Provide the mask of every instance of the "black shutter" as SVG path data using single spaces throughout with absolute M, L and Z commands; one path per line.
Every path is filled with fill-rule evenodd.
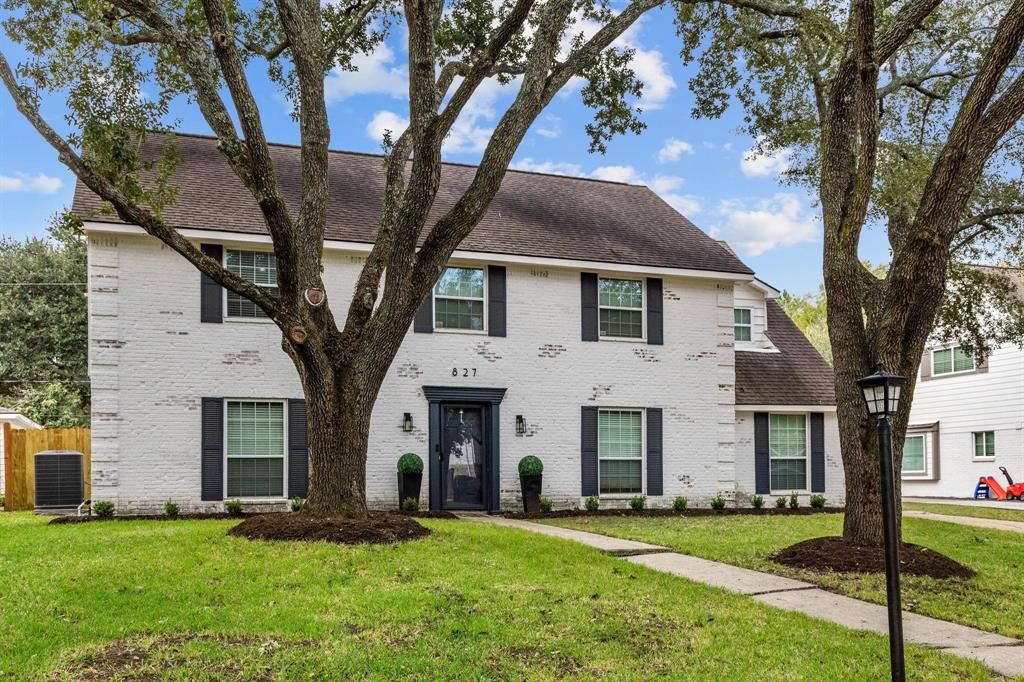
M 663 422 L 661 408 L 649 408 L 646 410 L 647 428 L 647 495 L 654 496 L 663 495 Z
M 414 325 L 413 330 L 417 333 L 432 333 L 434 322 L 433 299 L 433 289 L 428 293 L 425 299 L 417 311 L 414 320 Z
M 306 403 L 304 399 L 288 399 L 288 493 L 290 497 L 306 497 L 308 492 L 308 450 L 307 417 Z
M 201 323 L 221 323 L 223 319 L 223 291 L 221 286 L 206 274 L 201 274 Z M 203 254 L 223 263 L 223 247 L 218 244 L 201 244 L 200 248 Z
M 581 307 L 582 329 L 582 341 L 598 341 L 599 337 L 598 290 L 598 277 L 596 273 L 589 273 L 583 272 L 581 276 Z
M 223 470 L 224 456 L 223 438 L 224 432 L 224 411 L 222 398 L 202 398 L 201 433 L 202 442 L 201 449 L 201 500 L 206 501 L 218 501 L 223 500 L 223 488 L 224 474 Z
M 498 337 L 506 337 L 506 268 L 502 266 L 488 266 L 488 335 Z
M 647 343 L 653 345 L 663 345 L 663 283 L 661 278 L 647 278 L 647 294 L 648 298 L 647 321 Z
M 811 454 L 811 492 L 818 493 L 825 493 L 825 455 L 824 432 L 824 413 L 816 412 L 810 414 Z
M 768 494 L 771 490 L 769 447 L 769 418 L 768 413 L 754 413 L 754 447 L 755 469 L 755 494 Z
M 587 497 L 598 494 L 598 407 L 582 406 L 581 411 L 581 477 L 582 481 L 581 488 L 581 495 Z

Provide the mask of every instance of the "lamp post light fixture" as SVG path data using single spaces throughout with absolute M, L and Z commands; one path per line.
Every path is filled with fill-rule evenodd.
M 410 412 L 405 412 L 403 418 L 403 425 L 402 427 L 404 432 L 412 432 L 414 428 L 413 420 L 412 416 Z
M 516 434 L 521 435 L 525 434 L 526 430 L 525 420 L 523 415 L 516 415 Z
M 876 419 L 878 437 L 881 480 L 881 500 L 883 521 L 891 676 L 892 682 L 903 682 L 905 678 L 904 651 L 900 590 L 899 547 L 900 541 L 896 513 L 894 468 L 892 454 L 892 436 L 889 418 L 897 413 L 906 381 L 905 377 L 886 372 L 883 365 L 879 362 L 875 373 L 857 380 L 862 392 L 868 414 Z

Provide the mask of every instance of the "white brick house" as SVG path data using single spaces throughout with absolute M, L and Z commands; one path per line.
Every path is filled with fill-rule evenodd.
M 830 370 L 772 300 L 777 292 L 762 284 L 727 248 L 710 239 L 644 187 L 512 171 L 482 224 L 453 256 L 450 268 L 416 318 L 380 392 L 372 418 L 367 476 L 368 499 L 375 508 L 397 505 L 396 463 L 401 453 L 416 452 L 426 463 L 421 504 L 433 508 L 513 509 L 519 505 L 518 460 L 531 453 L 544 461 L 544 492 L 559 506 L 578 505 L 591 493 L 610 504 L 644 493 L 652 506 L 667 506 L 679 494 L 700 505 L 719 495 L 746 505 L 751 494 L 824 493 L 831 503 L 842 503 L 844 492 Z M 160 242 L 100 211 L 98 199 L 80 185 L 74 202 L 89 235 L 90 363 L 93 397 L 92 489 L 94 499 L 113 499 L 122 511 L 153 509 L 172 499 L 187 508 L 218 508 L 226 498 L 272 504 L 305 493 L 304 402 L 295 369 L 280 347 L 280 332 L 247 302 L 228 295 Z M 183 162 L 175 179 L 182 193 L 167 218 L 181 233 L 258 283 L 274 284 L 270 241 L 239 185 L 206 137 L 181 136 L 178 143 Z M 380 157 L 334 152 L 331 158 L 332 201 L 323 279 L 339 319 L 372 239 Z M 458 185 L 470 168 L 447 164 L 438 203 L 445 201 L 445 184 Z M 296 149 L 275 145 L 277 169 L 296 163 Z

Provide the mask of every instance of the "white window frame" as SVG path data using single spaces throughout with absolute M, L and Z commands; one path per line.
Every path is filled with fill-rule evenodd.
M 289 500 L 289 465 L 288 400 L 279 398 L 255 397 L 235 397 L 224 397 L 223 402 L 222 470 L 223 474 L 222 491 L 224 500 L 237 499 L 243 502 L 261 502 Z M 278 403 L 282 404 L 283 430 L 283 445 L 282 496 L 233 498 L 228 496 L 228 428 L 228 405 L 232 402 L 257 402 Z M 243 457 L 255 457 L 250 454 Z
M 615 275 L 604 275 L 599 273 L 597 285 L 598 335 L 598 339 L 604 341 L 627 342 L 637 343 L 646 342 L 648 295 L 646 277 L 638 277 Z M 609 336 L 600 334 L 600 313 L 602 309 L 615 310 L 623 310 L 637 312 L 636 308 L 616 306 L 605 306 L 600 303 L 600 280 L 640 281 L 641 285 L 641 335 L 637 337 Z
M 628 407 L 617 407 L 609 406 L 599 408 L 597 443 L 597 486 L 598 496 L 603 499 L 630 499 L 639 495 L 647 495 L 646 477 L 647 465 L 646 408 Z M 641 466 L 641 484 L 639 492 L 629 493 L 601 493 L 600 479 L 600 471 L 602 458 L 600 452 L 600 412 L 639 412 L 641 424 L 641 454 L 640 458 Z M 626 458 L 605 458 L 610 459 L 623 460 Z M 636 461 L 631 458 L 625 461 Z
M 436 291 L 437 282 L 431 288 L 431 309 L 432 315 L 431 324 L 434 332 L 445 333 L 480 335 L 489 335 L 489 307 L 488 303 L 489 293 L 489 265 L 479 263 L 449 263 L 445 266 L 445 270 L 450 268 L 471 269 L 478 269 L 483 271 L 483 328 L 479 330 L 439 327 L 436 320 L 438 295 Z M 481 299 L 475 297 L 451 296 L 439 296 L 444 299 L 477 301 Z
M 904 453 L 906 448 L 906 441 L 916 438 L 921 439 L 922 445 L 922 469 L 907 469 L 901 465 L 901 474 L 924 475 L 928 473 L 928 459 L 929 455 L 928 448 L 928 438 L 930 434 L 922 433 L 916 434 L 909 434 L 905 436 L 904 447 Z
M 734 343 L 749 343 L 753 342 L 753 309 L 748 307 L 740 306 L 736 306 L 734 309 L 734 318 L 733 322 L 734 332 Z M 736 323 L 735 318 L 735 310 L 746 310 L 750 316 L 750 322 L 746 323 L 747 324 Z M 736 329 L 741 327 L 749 330 L 751 338 L 743 340 L 736 338 Z
M 802 412 L 769 412 L 768 424 L 769 462 L 769 483 L 771 479 L 771 463 L 773 459 L 782 460 L 796 460 L 801 459 L 796 457 L 771 457 L 771 416 L 803 416 L 805 428 L 805 455 L 803 459 L 805 464 L 805 489 L 771 489 L 769 494 L 775 496 L 787 495 L 795 492 L 799 494 L 806 494 L 810 492 L 811 474 L 811 434 L 810 413 Z
M 971 437 L 972 461 L 980 462 L 987 461 L 994 461 L 996 457 L 995 439 L 996 433 L 994 429 L 988 429 L 980 431 L 971 431 Z M 989 454 L 986 446 L 986 453 L 980 456 L 977 451 L 977 435 L 982 433 L 984 442 L 984 434 L 993 433 L 992 443 L 993 451 Z
M 229 291 L 226 287 L 222 287 L 222 292 L 223 320 L 235 323 L 257 323 L 264 324 L 269 323 L 274 324 L 274 320 L 269 317 L 254 317 L 231 315 L 229 312 L 228 299 Z M 222 245 L 222 266 L 227 270 L 227 259 L 229 251 L 241 252 L 264 253 L 275 255 L 273 251 L 268 249 L 250 248 L 243 248 L 232 246 Z M 249 282 L 263 288 L 278 288 L 277 284 L 262 284 L 254 282 Z
M 972 368 L 965 370 L 955 370 L 955 349 L 964 347 L 958 344 L 958 345 L 932 349 L 930 353 L 931 365 L 931 377 L 944 377 L 948 376 L 972 373 L 977 372 L 977 360 L 971 352 L 972 364 Z M 954 368 L 947 372 L 937 373 L 935 369 L 935 354 L 947 350 L 951 351 L 951 367 Z

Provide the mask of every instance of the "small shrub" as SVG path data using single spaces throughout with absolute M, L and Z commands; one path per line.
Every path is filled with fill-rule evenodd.
M 229 514 L 233 516 L 238 516 L 242 515 L 242 502 L 238 499 L 233 499 L 225 502 L 225 511 Z
M 398 473 L 407 473 L 411 474 L 422 473 L 423 469 L 423 461 L 417 454 L 410 452 L 402 455 L 398 461 L 397 467 Z
M 674 499 L 673 504 L 673 510 L 681 512 L 687 509 L 688 502 L 687 497 L 679 496 Z
M 780 497 L 775 499 L 775 507 L 778 509 L 784 509 L 786 505 L 786 498 Z
M 548 513 L 552 511 L 553 504 L 551 499 L 547 496 L 541 495 L 539 498 L 539 503 L 541 511 L 545 513 Z
M 290 499 L 290 507 L 291 511 L 296 512 L 300 511 L 304 508 L 305 504 L 305 499 L 297 496 Z
M 419 511 L 419 503 L 418 499 L 411 497 L 406 497 L 401 504 L 401 510 L 405 512 L 415 512 Z
M 92 504 L 92 509 L 96 516 L 103 518 L 114 516 L 115 507 L 114 503 L 110 501 L 99 501 Z
M 825 507 L 826 499 L 823 495 L 815 494 L 810 497 L 810 506 L 813 508 L 821 509 Z
M 716 510 L 723 510 L 726 505 L 726 501 L 722 496 L 718 496 L 713 498 L 711 502 L 711 507 Z
M 518 471 L 521 476 L 532 476 L 541 475 L 543 471 L 543 465 L 540 459 L 532 455 L 528 455 L 520 460 L 518 466 Z
M 789 509 L 795 509 L 799 507 L 799 501 L 797 493 L 793 491 L 789 498 Z
M 164 506 L 165 514 L 169 517 L 177 517 L 180 510 L 179 505 L 171 501 L 167 501 Z
M 761 509 L 764 505 L 764 497 L 761 495 L 753 495 L 751 499 L 751 503 L 753 508 L 757 509 Z
M 646 497 L 641 495 L 633 497 L 629 501 L 629 505 L 631 509 L 636 511 L 643 510 L 646 505 Z
M 600 505 L 599 498 L 593 495 L 586 498 L 584 505 L 587 511 L 597 511 Z
M 2 491 L 0 491 L 0 508 L 4 507 L 5 503 L 5 493 Z M 0 509 L 1 512 L 3 510 L 1 509 Z

